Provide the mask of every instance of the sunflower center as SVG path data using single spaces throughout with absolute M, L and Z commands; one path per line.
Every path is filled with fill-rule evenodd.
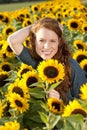
M 8 81 L 5 80 L 8 78 L 8 75 L 4 74 L 6 75 L 2 74 L 0 76 L 0 87 L 3 87 Z
M 6 34 L 9 35 L 9 33 L 13 32 L 14 31 L 10 28 L 9 27 L 6 31 Z
M 2 66 L 2 68 L 3 70 L 8 72 L 9 70 L 10 72 L 10 66 L 6 64 Z
M 31 21 L 27 21 L 27 24 L 30 25 L 31 23 Z
M 20 17 L 24 17 L 24 14 L 20 14 Z
M 77 28 L 78 26 L 79 25 L 75 22 L 72 22 L 71 25 L 72 28 Z
M 11 48 L 8 46 L 7 49 L 8 52 L 12 52 Z
M 6 57 L 6 53 L 5 54 L 4 52 L 3 57 L 5 60 L 7 56 Z
M 3 15 L 0 15 L 0 20 L 1 20 L 5 17 Z
M 73 110 L 71 114 L 80 114 L 84 116 L 85 118 L 87 115 L 87 114 L 84 110 L 80 109 L 75 109 L 74 112 Z
M 8 23 L 9 23 L 9 18 L 7 17 L 5 18 L 4 18 L 3 22 Z
M 33 77 L 29 77 L 27 81 L 27 85 L 28 87 L 32 84 L 38 81 L 35 77 L 31 76 Z M 35 87 L 34 85 L 33 87 Z
M 38 8 L 36 7 L 33 9 L 36 11 L 38 11 Z
M 60 104 L 59 104 L 55 102 L 52 103 L 52 107 L 53 107 L 59 111 L 60 111 Z
M 87 31 L 87 27 L 84 27 L 84 31 Z
M 58 69 L 52 66 L 49 66 L 44 69 L 44 74 L 49 78 L 55 78 L 58 74 Z
M 19 100 L 15 100 L 15 102 L 18 107 L 22 107 L 23 105 Z
M 24 93 L 23 93 L 22 89 L 17 86 L 15 86 L 12 91 L 13 92 L 17 93 L 18 94 L 22 97 L 24 97 Z
M 87 65 L 86 66 L 85 64 L 84 69 L 87 73 Z
M 11 116 L 10 112 L 9 111 L 10 105 L 7 101 L 7 105 L 3 110 L 4 115 L 7 117 Z
M 0 45 L 0 50 L 1 50 L 3 45 Z
M 30 70 L 27 68 L 26 68 L 22 70 L 21 75 L 22 75 Z
M 87 56 L 83 55 L 79 55 L 77 58 L 77 62 L 80 63 L 82 60 L 87 59 Z
M 78 49 L 83 49 L 83 46 L 81 44 L 77 44 Z

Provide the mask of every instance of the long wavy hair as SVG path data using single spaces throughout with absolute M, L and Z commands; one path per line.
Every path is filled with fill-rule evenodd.
M 71 74 L 72 76 L 71 71 L 70 63 L 69 61 L 71 57 L 72 56 L 71 51 L 63 36 L 63 32 L 61 27 L 57 20 L 56 19 L 45 17 L 47 18 L 43 18 L 35 23 L 31 29 L 30 34 L 29 33 L 30 38 L 31 50 L 30 49 L 31 54 L 33 57 L 34 58 L 39 61 L 41 61 L 42 60 L 40 56 L 36 53 L 35 44 L 36 37 L 35 35 L 38 30 L 43 27 L 44 27 L 53 31 L 57 34 L 59 41 L 58 50 L 56 54 L 54 55 L 53 59 L 57 59 L 60 62 L 65 66 L 65 76 L 64 81 L 59 85 L 61 86 L 56 87 L 56 90 L 60 93 L 61 97 L 63 100 L 63 101 L 67 103 L 67 98 L 66 94 L 69 90 L 71 86 Z

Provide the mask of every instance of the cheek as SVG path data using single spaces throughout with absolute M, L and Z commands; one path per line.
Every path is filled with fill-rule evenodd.
M 58 51 L 58 44 L 55 44 L 54 49 L 56 51 Z
M 36 44 L 36 52 L 38 53 L 40 51 L 41 47 L 39 44 Z

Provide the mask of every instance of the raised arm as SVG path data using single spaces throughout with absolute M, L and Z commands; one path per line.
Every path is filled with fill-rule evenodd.
M 15 32 L 9 36 L 7 40 L 9 45 L 15 54 L 18 55 L 22 52 L 23 48 L 23 43 L 27 38 L 29 34 L 30 30 L 32 26 L 32 25 L 25 27 Z

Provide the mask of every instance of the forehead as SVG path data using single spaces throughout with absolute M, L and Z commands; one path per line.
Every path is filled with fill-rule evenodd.
M 40 28 L 36 33 L 36 37 L 44 37 L 42 36 L 49 37 L 53 37 L 56 38 L 54 37 L 58 38 L 58 35 L 52 30 L 48 29 L 44 27 L 42 28 Z

